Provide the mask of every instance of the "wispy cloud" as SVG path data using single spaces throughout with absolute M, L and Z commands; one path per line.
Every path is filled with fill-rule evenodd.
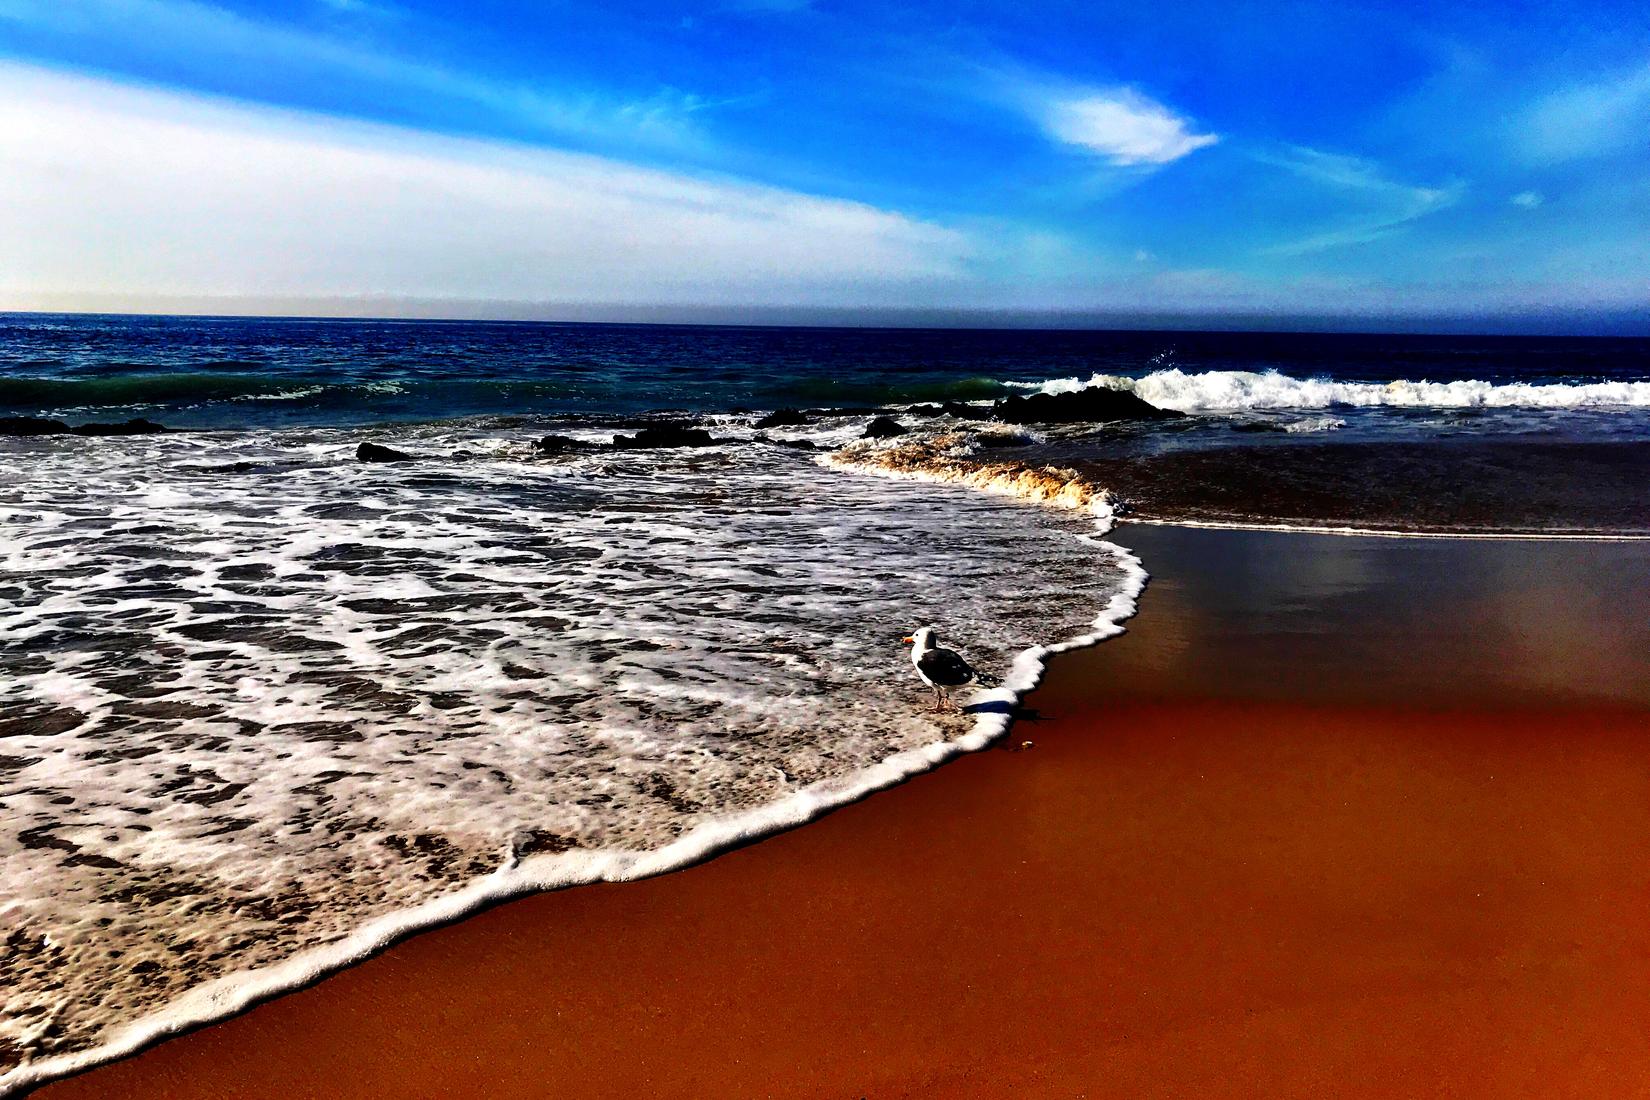
M 1456 204 L 1466 189 L 1459 180 L 1442 186 L 1422 186 L 1390 179 L 1378 165 L 1366 159 L 1293 145 L 1280 153 L 1257 153 L 1256 159 L 1343 195 L 1350 210 L 1340 225 L 1263 250 L 1270 255 L 1296 256 L 1371 242 L 1401 230 L 1410 223 Z
M 1171 162 L 1219 141 L 1218 134 L 1195 132 L 1191 120 L 1131 88 L 1121 87 L 1058 96 L 1043 104 L 1041 122 L 1049 135 L 1059 141 L 1098 154 L 1115 166 L 1159 165 Z
M 1541 206 L 1544 202 L 1544 196 L 1538 191 L 1523 191 L 1512 196 L 1509 201 L 1513 205 L 1525 209 L 1534 209 Z
M 954 281 L 969 270 L 971 241 L 953 229 L 873 206 L 750 184 L 641 168 L 611 159 L 451 138 L 121 85 L 0 62 L 0 238 L 8 242 L 0 276 L 0 303 L 24 304 L 52 294 L 225 295 L 255 298 L 380 296 L 430 299 L 647 303 L 856 303 Z
M 1569 86 L 1542 98 L 1516 120 L 1513 141 L 1530 160 L 1546 163 L 1605 155 L 1632 147 L 1650 144 L 1650 63 L 1637 68 L 1619 72 L 1603 80 Z
M 682 151 L 706 146 L 696 117 L 717 101 L 665 86 L 641 96 L 621 97 L 592 90 L 547 87 L 471 75 L 431 61 L 399 55 L 352 35 L 334 35 L 262 21 L 201 0 L 83 0 L 71 5 L 49 0 L 3 0 L 0 4 L 0 25 L 9 22 L 79 43 L 105 41 L 128 52 L 154 51 L 173 70 L 200 70 L 195 74 L 258 72 L 276 79 L 294 79 L 319 88 L 338 81 L 379 89 L 397 100 L 474 108 L 514 127 L 613 148 L 628 146 Z M 373 0 L 322 0 L 334 13 L 358 15 L 396 11 Z

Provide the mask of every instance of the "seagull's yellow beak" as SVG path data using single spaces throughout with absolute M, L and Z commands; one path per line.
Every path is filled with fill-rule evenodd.
M 915 640 L 914 636 L 907 636 L 902 638 L 902 642 L 907 645 L 914 644 Z

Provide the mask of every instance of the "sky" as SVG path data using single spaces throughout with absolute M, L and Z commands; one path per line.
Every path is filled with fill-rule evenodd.
M 208 3 L 197 0 L 0 0 L 0 309 L 758 321 L 1232 324 L 1650 331 L 1650 7 L 1638 2 L 1382 4 L 1186 0 L 1167 4 L 713 0 L 697 3 L 350 0 Z

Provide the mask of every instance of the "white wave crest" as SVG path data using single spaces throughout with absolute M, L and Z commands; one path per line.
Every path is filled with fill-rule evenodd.
M 1277 371 L 1213 371 L 1190 373 L 1177 368 L 1154 371 L 1138 379 L 1097 373 L 1088 379 L 1068 378 L 1013 385 L 1050 394 L 1069 393 L 1096 386 L 1131 392 L 1154 405 L 1180 411 L 1224 411 L 1274 409 L 1319 409 L 1340 406 L 1385 406 L 1427 408 L 1601 408 L 1650 406 L 1650 381 L 1534 384 L 1520 383 L 1497 384 L 1479 380 L 1440 382 L 1400 380 L 1378 383 L 1295 378 Z

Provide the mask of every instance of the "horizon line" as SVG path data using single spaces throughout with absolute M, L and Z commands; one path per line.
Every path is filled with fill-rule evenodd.
M 561 315 L 529 316 L 479 310 L 475 315 L 420 310 L 418 301 L 403 302 L 411 308 L 400 312 L 312 312 L 276 308 L 238 312 L 199 308 L 164 310 L 137 308 L 72 309 L 0 308 L 0 316 L 121 317 L 128 318 L 370 323 L 789 329 L 1166 333 L 1380 336 L 1553 337 L 1584 339 L 1650 339 L 1650 310 L 1594 313 L 1560 310 L 1535 314 L 1385 314 L 1377 318 L 1354 315 L 1242 313 L 1234 310 L 1207 314 L 1167 311 L 1161 313 L 965 308 L 778 306 L 609 306 L 580 304 L 560 307 Z M 315 305 L 352 300 L 289 300 Z

